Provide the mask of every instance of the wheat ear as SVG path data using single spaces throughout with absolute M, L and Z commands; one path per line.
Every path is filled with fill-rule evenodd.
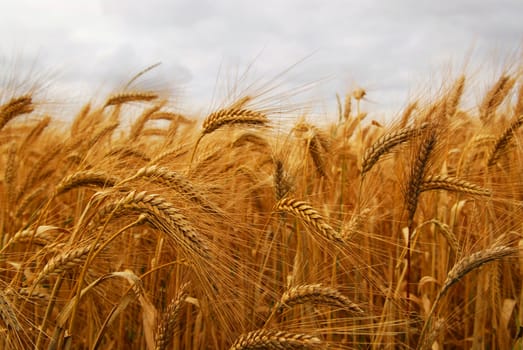
M 137 140 L 144 127 L 148 120 L 150 120 L 153 114 L 158 111 L 163 107 L 164 103 L 160 103 L 150 108 L 145 110 L 136 120 L 131 127 L 129 134 L 129 141 L 133 142 Z
M 92 250 L 96 250 L 98 247 L 98 245 L 94 246 L 92 245 L 87 245 L 77 248 L 69 250 L 50 259 L 43 268 L 33 281 L 31 285 L 35 286 L 42 280 L 47 277 L 58 275 L 66 271 L 74 268 L 85 261 L 88 253 Z
M 493 115 L 496 110 L 501 104 L 511 90 L 515 83 L 514 79 L 507 75 L 502 75 L 494 85 L 487 93 L 481 103 L 479 107 L 480 119 L 485 124 L 491 120 Z
M 518 248 L 505 246 L 493 246 L 470 255 L 457 262 L 448 273 L 445 281 L 437 296 L 427 317 L 423 328 L 420 334 L 418 349 L 424 343 L 424 339 L 428 330 L 431 326 L 432 317 L 440 301 L 452 286 L 458 282 L 468 274 L 487 263 L 500 260 L 506 257 L 512 256 L 516 256 L 519 252 Z
M 64 193 L 78 187 L 92 186 L 102 188 L 113 187 L 119 180 L 103 172 L 89 171 L 81 171 L 68 176 L 61 181 L 57 186 L 55 191 L 57 195 Z
M 313 128 L 313 135 L 310 139 L 308 145 L 309 152 L 318 173 L 321 177 L 326 177 L 326 171 L 324 163 L 325 154 L 329 152 L 328 142 L 324 136 L 315 128 Z
M 305 202 L 290 198 L 283 198 L 275 206 L 276 210 L 289 213 L 302 220 L 304 224 L 305 224 L 323 237 L 336 242 L 343 242 L 342 236 L 329 225 L 325 221 L 323 217 L 309 204 Z
M 343 227 L 342 235 L 345 241 L 352 239 L 357 232 L 360 231 L 364 223 L 368 217 L 370 212 L 370 208 L 365 208 L 358 213 L 354 213 L 348 223 Z
M 116 105 L 120 105 L 125 103 L 134 102 L 141 102 L 150 101 L 158 98 L 158 94 L 153 92 L 137 91 L 139 92 L 133 91 L 128 92 L 124 92 L 110 96 L 104 105 L 104 107 Z
M 521 114 L 512 122 L 496 140 L 494 145 L 489 153 L 489 155 L 487 163 L 488 167 L 495 165 L 498 160 L 507 147 L 510 143 L 513 138 L 516 131 L 520 128 L 523 123 L 523 114 Z
M 219 110 L 208 115 L 203 122 L 202 126 L 203 128 L 202 132 L 196 142 L 193 151 L 191 158 L 191 165 L 194 158 L 195 153 L 200 142 L 203 137 L 226 125 L 232 125 L 241 124 L 253 126 L 264 126 L 268 124 L 269 120 L 265 114 L 263 113 L 247 109 L 235 108 L 227 108 Z
M 278 310 L 280 311 L 285 307 L 292 307 L 296 305 L 307 303 L 326 305 L 344 309 L 353 313 L 362 314 L 363 310 L 355 303 L 343 295 L 335 288 L 322 286 L 321 284 L 307 284 L 305 285 L 299 285 L 291 288 L 284 292 L 278 304 Z
M 473 195 L 485 196 L 489 196 L 492 192 L 488 189 L 482 188 L 481 186 L 471 183 L 467 181 L 455 178 L 445 175 L 435 175 L 426 177 L 420 185 L 420 192 L 435 190 L 445 190 L 455 192 L 465 193 Z
M 447 117 L 453 117 L 457 110 L 460 103 L 461 98 L 463 94 L 465 86 L 465 79 L 466 81 L 465 75 L 461 75 L 456 81 L 447 99 L 446 104 L 446 113 Z
M 435 130 L 429 130 L 428 134 L 422 141 L 415 159 L 411 169 L 411 174 L 410 174 L 405 198 L 408 215 L 408 224 L 410 228 L 415 213 L 420 193 L 421 193 L 421 187 L 430 161 L 431 155 L 435 148 L 437 139 Z
M 32 103 L 32 99 L 30 95 L 23 96 L 12 98 L 12 99 L 6 103 L 0 106 L 0 130 L 11 120 L 16 117 L 23 114 L 31 113 L 34 109 Z
M 432 223 L 439 227 L 439 232 L 444 236 L 452 250 L 453 250 L 455 255 L 457 259 L 460 259 L 462 255 L 462 251 L 461 247 L 457 238 L 448 225 L 436 219 L 431 219 L 433 220 L 428 221 L 428 223 Z
M 7 152 L 7 158 L 5 166 L 4 183 L 6 187 L 7 191 L 7 204 L 12 205 L 17 195 L 17 181 L 18 165 L 17 158 L 18 148 L 17 144 L 13 140 L 8 147 Z
M 21 330 L 22 328 L 19 322 L 15 312 L 15 308 L 11 304 L 6 294 L 0 289 L 0 315 L 8 329 Z
M 134 212 L 145 215 L 146 220 L 154 227 L 167 235 L 176 245 L 181 246 L 184 250 L 190 254 L 196 252 L 198 256 L 207 259 L 210 257 L 210 250 L 205 240 L 190 223 L 188 219 L 167 200 L 156 194 L 150 194 L 144 191 L 142 192 L 130 191 L 119 199 L 107 204 L 97 212 L 97 218 L 92 221 L 98 223 L 102 222 L 105 217 L 118 217 L 129 212 Z
M 149 162 L 151 160 L 149 156 L 145 153 L 135 148 L 127 146 L 119 146 L 121 147 L 116 147 L 111 150 L 106 154 L 105 154 L 104 158 L 109 157 L 115 156 L 124 159 L 131 157 L 132 157 L 136 158 L 145 162 Z
M 513 110 L 514 115 L 518 116 L 522 114 L 523 114 L 523 83 L 521 84 L 520 84 L 517 95 L 516 103 Z
M 233 344 L 230 348 L 230 350 L 247 350 L 276 349 L 280 350 L 295 349 L 320 349 L 325 347 L 319 338 L 305 334 L 299 334 L 282 331 L 276 331 L 261 329 L 241 335 Z
M 283 162 L 279 159 L 274 159 L 274 166 L 273 183 L 275 195 L 276 200 L 280 200 L 286 196 L 291 189 L 292 186 L 290 182 L 289 176 L 285 170 Z
M 146 178 L 154 182 L 160 183 L 176 191 L 195 203 L 199 205 L 205 210 L 215 214 L 221 212 L 215 205 L 205 198 L 205 196 L 183 175 L 160 166 L 153 165 L 139 169 L 132 177 L 125 180 L 122 183 L 138 178 Z
M 269 124 L 269 120 L 265 114 L 255 111 L 247 109 L 227 108 L 211 113 L 204 121 L 202 125 L 203 129 L 202 134 L 208 134 L 226 125 L 243 124 L 254 126 L 261 126 Z
M 361 176 L 363 177 L 378 161 L 382 156 L 390 152 L 394 147 L 407 142 L 422 132 L 422 130 L 426 128 L 428 124 L 425 123 L 418 127 L 416 126 L 406 127 L 382 136 L 366 150 L 362 162 L 362 167 Z
M 48 126 L 49 125 L 51 121 L 51 117 L 47 116 L 44 117 L 44 118 L 40 120 L 26 137 L 22 143 L 20 147 L 21 150 L 24 150 L 28 148 L 30 144 L 34 142 L 35 140 L 39 138 L 39 137 Z
M 163 314 L 160 322 L 158 325 L 155 338 L 155 350 L 163 350 L 167 348 L 172 340 L 175 330 L 177 319 L 181 309 L 183 303 L 188 295 L 187 290 L 188 283 L 181 286 L 176 295 L 171 301 L 167 307 L 166 311 Z

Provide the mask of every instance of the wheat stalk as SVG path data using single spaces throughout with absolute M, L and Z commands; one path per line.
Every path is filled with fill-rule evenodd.
M 87 145 L 87 149 L 90 149 L 106 136 L 110 135 L 119 125 L 119 122 L 111 122 L 106 125 L 101 127 L 92 137 L 92 138 L 88 140 Z
M 328 152 L 328 149 L 324 149 L 322 146 L 321 138 L 318 133 L 315 132 L 312 137 L 309 141 L 308 145 L 308 149 L 316 169 L 321 178 L 326 176 L 324 161 L 324 152 Z
M 517 98 L 516 103 L 514 107 L 514 111 L 513 114 L 517 116 L 523 114 L 523 83 L 521 83 L 518 90 Z

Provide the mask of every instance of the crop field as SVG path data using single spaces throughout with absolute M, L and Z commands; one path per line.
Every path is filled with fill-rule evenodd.
M 523 81 L 520 73 L 507 72 L 484 84 L 471 83 L 466 75 L 451 78 L 432 95 L 406 102 L 404 109 L 386 117 L 387 123 L 372 120 L 371 93 L 358 88 L 338 98 L 337 112 L 328 124 L 255 95 L 241 94 L 204 116 L 182 115 L 173 100 L 155 91 L 122 89 L 99 103 L 87 103 L 73 115 L 53 115 L 42 112 L 43 101 L 30 89 L 15 94 L 7 87 L 0 88 L 0 349 L 518 349 L 523 348 L 523 151 L 521 143 L 523 118 Z M 478 96 L 474 107 L 463 107 L 464 92 L 473 90 Z

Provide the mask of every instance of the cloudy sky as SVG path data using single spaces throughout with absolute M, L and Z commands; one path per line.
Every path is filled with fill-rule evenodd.
M 40 74 L 50 81 L 49 90 L 67 97 L 68 101 L 84 102 L 91 96 L 120 88 L 137 72 L 157 62 L 163 62 L 140 82 L 145 88 L 171 89 L 187 110 L 204 111 L 221 100 L 234 84 L 245 90 L 252 83 L 260 87 L 265 81 L 285 94 L 306 89 L 301 96 L 320 106 L 334 104 L 334 95 L 361 86 L 368 91 L 368 110 L 397 110 L 423 86 L 430 86 L 443 76 L 456 75 L 465 70 L 486 85 L 508 64 L 522 61 L 523 25 L 523 0 L 447 0 L 439 1 L 409 0 L 381 1 L 327 0 L 267 0 L 263 1 L 205 0 L 115 0 L 97 1 L 41 0 L 1 1 L 0 8 L 0 76 L 3 81 L 14 75 Z M 241 79 L 241 74 L 248 70 L 248 77 Z

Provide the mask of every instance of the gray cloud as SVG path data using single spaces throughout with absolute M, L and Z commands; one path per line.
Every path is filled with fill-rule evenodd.
M 252 64 L 251 80 L 266 80 L 298 62 L 297 67 L 277 79 L 282 88 L 291 91 L 297 87 L 329 77 L 316 91 L 331 101 L 336 91 L 341 93 L 357 84 L 367 87 L 378 109 L 398 108 L 416 83 L 432 80 L 431 75 L 452 65 L 455 73 L 459 73 L 471 51 L 470 67 L 476 64 L 500 64 L 504 62 L 484 62 L 517 52 L 523 40 L 523 26 L 520 19 L 523 3 L 518 0 L 417 1 L 413 0 L 383 1 L 308 0 L 300 1 L 269 0 L 256 3 L 240 1 L 182 0 L 178 1 L 154 0 L 147 2 L 132 0 L 111 0 L 83 3 L 54 0 L 35 2 L 26 1 L 0 5 L 0 49 L 2 53 L 21 52 L 20 64 L 29 66 L 37 60 L 40 69 L 49 67 L 60 72 L 60 85 L 80 86 L 97 91 L 103 86 L 114 88 L 121 86 L 138 71 L 151 64 L 162 60 L 162 66 L 152 72 L 148 79 L 168 88 L 184 87 L 190 100 L 201 103 L 210 100 L 218 78 L 233 80 L 235 69 L 240 71 Z

